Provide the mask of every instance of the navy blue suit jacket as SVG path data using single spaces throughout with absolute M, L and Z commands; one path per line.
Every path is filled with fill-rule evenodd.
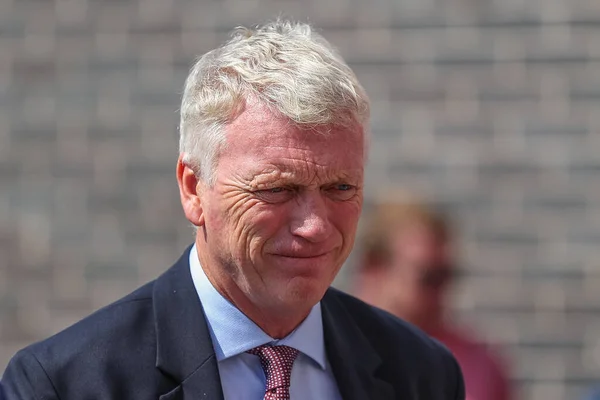
M 26 348 L 17 353 L 9 364 L 2 379 L 7 400 L 184 400 L 200 399 L 219 400 L 223 398 L 217 363 L 202 307 L 191 278 L 188 259 L 189 248 L 176 264 L 158 278 L 118 301 L 104 308 L 54 336 Z M 447 349 L 414 327 L 351 296 L 329 288 L 322 301 L 325 344 L 328 358 L 344 400 L 463 400 L 465 396 L 463 379 L 459 366 Z

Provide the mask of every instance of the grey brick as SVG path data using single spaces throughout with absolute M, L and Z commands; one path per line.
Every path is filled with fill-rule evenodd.
M 0 371 L 16 349 L 55 332 L 161 273 L 193 238 L 182 213 L 174 180 L 179 102 L 185 76 L 194 58 L 225 40 L 232 26 L 259 23 L 280 13 L 315 23 L 349 61 L 373 100 L 373 146 L 367 174 L 367 202 L 389 187 L 413 190 L 430 197 L 453 214 L 458 226 L 460 252 L 465 274 L 456 293 L 457 315 L 475 324 L 491 340 L 505 347 L 513 366 L 513 377 L 522 399 L 577 399 L 600 375 L 599 349 L 600 269 L 597 250 L 600 243 L 600 87 L 599 2 L 591 0 L 551 1 L 496 0 L 308 1 L 226 1 L 148 0 L 126 1 L 65 0 L 59 2 L 7 0 L 0 2 L 0 254 Z M 344 274 L 337 282 L 344 287 L 350 279 Z

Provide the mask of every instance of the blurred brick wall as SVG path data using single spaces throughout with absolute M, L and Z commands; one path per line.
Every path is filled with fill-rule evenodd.
M 450 210 L 460 224 L 464 261 L 470 272 L 458 290 L 457 303 L 462 316 L 506 348 L 513 364 L 513 375 L 522 399 L 575 399 L 600 376 L 600 7 L 598 0 L 315 0 L 311 1 L 57 0 L 0 0 L 0 372 L 17 349 L 57 331 L 157 275 L 172 263 L 193 237 L 180 209 L 175 179 L 177 108 L 185 76 L 193 58 L 219 44 L 233 25 L 258 23 L 279 13 L 315 23 L 350 62 L 372 97 L 374 137 L 368 175 L 368 197 L 382 188 L 407 188 L 436 199 Z

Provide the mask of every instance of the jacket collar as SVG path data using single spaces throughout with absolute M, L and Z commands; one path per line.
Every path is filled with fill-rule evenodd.
M 343 400 L 359 400 L 366 399 L 391 400 L 396 398 L 392 385 L 376 374 L 383 361 L 367 338 L 357 325 L 355 321 L 356 316 L 351 314 L 341 300 L 341 296 L 349 296 L 334 289 L 328 289 L 322 301 L 325 342 L 328 358 L 333 370 Z
M 156 367 L 176 382 L 178 386 L 170 392 L 160 397 L 160 400 L 173 400 L 183 398 L 193 398 L 218 400 L 223 398 L 217 364 L 212 343 L 202 307 L 192 281 L 189 265 L 189 258 L 190 246 L 174 266 L 157 279 L 154 286 L 153 299 L 157 348 L 156 357 Z
M 185 398 L 195 398 L 215 400 L 223 400 L 223 396 L 217 362 L 204 313 L 191 277 L 189 262 L 190 245 L 175 265 L 157 279 L 153 291 L 153 302 L 157 345 L 156 367 L 178 384 L 174 389 L 160 397 L 160 400 L 177 400 Z M 394 391 L 390 384 L 376 375 L 382 361 L 377 352 L 355 322 L 355 318 L 341 301 L 340 296 L 346 296 L 333 289 L 328 289 L 321 303 L 326 352 L 343 399 L 348 400 L 379 399 L 378 400 L 394 399 Z

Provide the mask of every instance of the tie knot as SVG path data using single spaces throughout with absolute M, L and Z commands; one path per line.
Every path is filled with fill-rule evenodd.
M 281 390 L 288 393 L 291 379 L 291 371 L 294 362 L 299 353 L 298 350 L 288 346 L 270 346 L 264 345 L 248 350 L 248 353 L 256 355 L 260 358 L 261 365 L 265 373 L 267 384 L 267 392 Z M 288 397 L 280 397 L 283 398 L 290 398 Z

